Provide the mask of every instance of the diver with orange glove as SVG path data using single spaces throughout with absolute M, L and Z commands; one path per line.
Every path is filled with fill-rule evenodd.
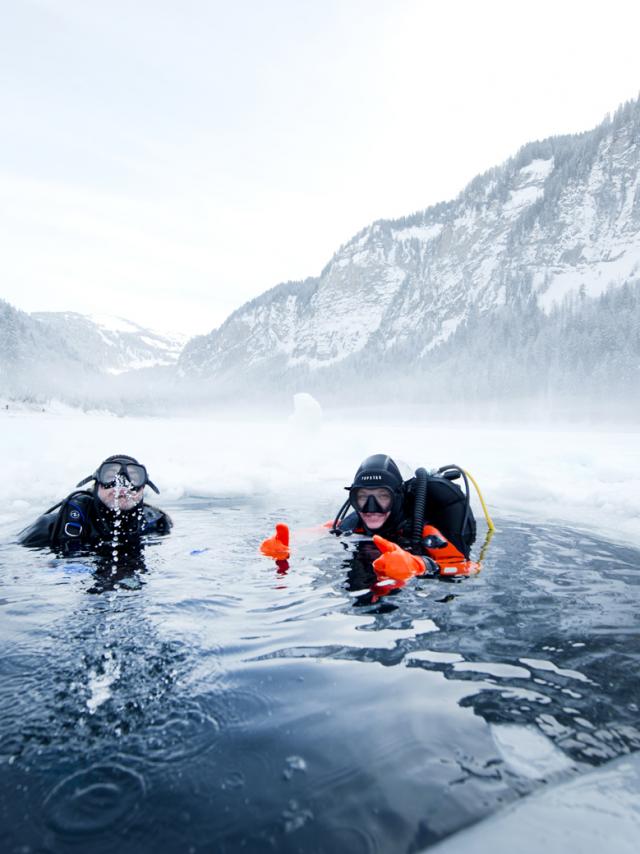
M 480 564 L 470 560 L 470 550 L 476 535 L 476 524 L 470 505 L 467 473 L 455 465 L 445 466 L 430 474 L 423 467 L 415 472 L 415 476 L 405 481 L 396 463 L 387 455 L 377 454 L 367 458 L 359 467 L 351 485 L 347 487 L 349 495 L 333 522 L 325 526 L 338 536 L 360 535 L 371 538 L 380 555 L 372 564 L 380 582 L 397 587 L 416 575 L 458 576 L 476 574 L 480 569 Z M 286 525 L 276 525 L 276 535 L 262 542 L 260 549 L 264 555 L 280 560 L 289 558 L 289 532 Z M 463 477 L 466 493 L 452 481 Z

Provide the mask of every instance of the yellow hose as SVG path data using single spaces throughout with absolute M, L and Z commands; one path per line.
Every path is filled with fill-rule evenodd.
M 488 549 L 490 543 L 495 531 L 495 528 L 491 528 L 487 530 L 484 542 L 480 551 L 477 561 L 480 564 L 482 564 Z
M 469 472 L 465 470 L 464 473 L 473 484 L 477 492 L 485 517 L 488 527 L 489 532 L 493 533 L 495 530 L 495 526 L 490 516 L 486 505 L 478 485 L 475 479 Z

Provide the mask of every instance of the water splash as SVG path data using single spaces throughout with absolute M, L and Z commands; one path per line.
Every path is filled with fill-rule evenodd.
M 111 697 L 111 687 L 119 677 L 120 673 L 120 667 L 111 650 L 107 650 L 103 657 L 102 668 L 102 672 L 93 669 L 89 671 L 88 687 L 90 694 L 86 702 L 90 714 L 94 714 L 97 709 Z

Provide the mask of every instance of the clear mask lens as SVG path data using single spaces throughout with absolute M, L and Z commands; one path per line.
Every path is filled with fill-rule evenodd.
M 104 463 L 99 469 L 97 479 L 100 484 L 106 487 L 120 486 L 126 483 L 130 484 L 135 490 L 142 488 L 147 482 L 147 476 L 146 469 L 142 466 L 137 464 L 123 463 L 116 462 Z

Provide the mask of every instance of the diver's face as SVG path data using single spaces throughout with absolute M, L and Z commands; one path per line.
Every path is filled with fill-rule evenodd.
M 368 529 L 374 531 L 382 527 L 390 516 L 393 500 L 393 495 L 387 488 L 381 487 L 374 487 L 368 488 L 360 488 L 355 491 L 355 506 L 362 520 Z
M 100 501 L 111 510 L 124 511 L 128 511 L 134 509 L 142 500 L 145 487 L 135 488 L 124 478 L 119 478 L 113 485 L 107 486 L 98 484 L 97 494 Z

